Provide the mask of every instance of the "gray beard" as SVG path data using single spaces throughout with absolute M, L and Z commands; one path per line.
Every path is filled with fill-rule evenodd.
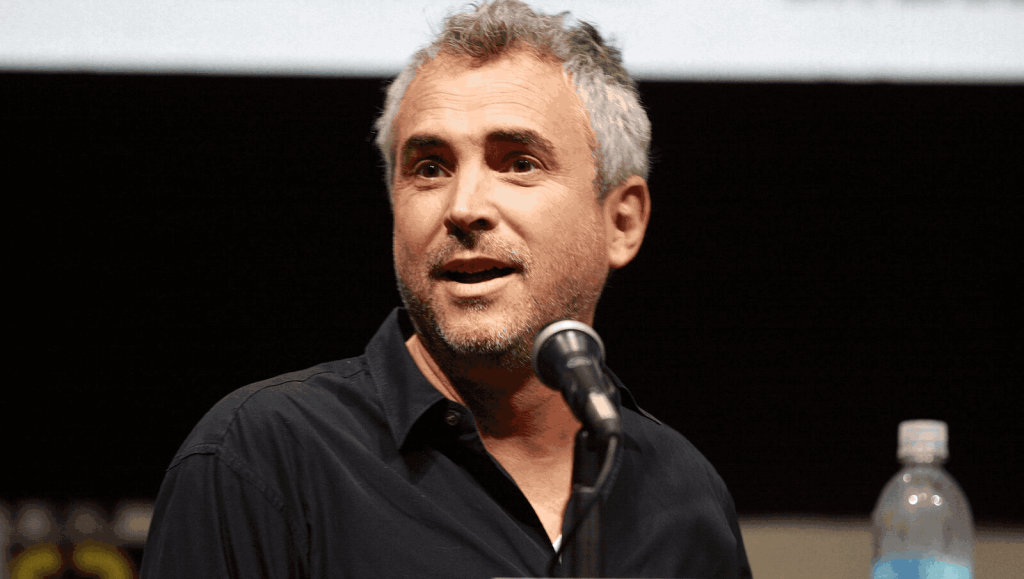
M 449 377 L 456 378 L 468 367 L 489 367 L 512 371 L 520 371 L 530 368 L 533 337 L 540 328 L 529 324 L 519 328 L 505 328 L 495 336 L 483 339 L 460 339 L 445 332 L 431 305 L 416 296 L 396 271 L 399 292 L 412 322 L 424 345 Z M 484 308 L 483 303 L 475 307 Z
M 426 347 L 450 379 L 456 379 L 470 370 L 491 368 L 518 372 L 531 371 L 531 351 L 535 334 L 547 323 L 565 319 L 576 319 L 581 311 L 593 311 L 604 286 L 595 288 L 572 276 L 562 280 L 559 295 L 531 297 L 532 303 L 528 307 L 532 314 L 516 320 L 510 320 L 509 325 L 484 336 L 453 335 L 444 329 L 444 320 L 439 319 L 430 299 L 419 299 L 402 277 L 395 261 L 395 272 L 400 294 L 418 334 Z M 475 248 L 500 257 L 505 262 L 519 265 L 525 277 L 531 276 L 532 265 L 517 248 L 483 238 L 474 232 L 461 239 L 454 237 L 439 250 L 428 255 L 429 271 L 426 275 L 433 277 L 452 254 L 464 248 Z M 461 307 L 483 309 L 488 307 L 485 300 L 461 300 Z

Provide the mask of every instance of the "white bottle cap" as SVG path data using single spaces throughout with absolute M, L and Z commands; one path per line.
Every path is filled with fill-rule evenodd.
M 899 442 L 897 455 L 900 460 L 909 458 L 918 463 L 931 463 L 935 459 L 944 460 L 948 457 L 947 436 L 947 425 L 944 421 L 932 420 L 911 420 L 901 422 L 899 426 L 898 438 Z

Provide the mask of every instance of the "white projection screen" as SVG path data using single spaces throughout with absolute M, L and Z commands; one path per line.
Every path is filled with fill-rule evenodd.
M 754 81 L 862 81 L 984 83 L 1018 83 L 1024 80 L 1024 0 L 538 0 L 530 4 L 547 12 L 570 11 L 573 17 L 593 22 L 623 49 L 627 67 L 641 80 Z M 438 21 L 464 4 L 456 1 L 255 0 L 0 0 L 0 70 L 343 76 L 387 76 L 395 74 L 414 50 L 426 43 Z

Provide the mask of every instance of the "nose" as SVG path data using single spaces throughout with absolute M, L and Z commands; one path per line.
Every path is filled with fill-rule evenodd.
M 493 229 L 499 224 L 500 216 L 494 197 L 494 186 L 486 168 L 463 168 L 456 177 L 445 221 L 448 233 L 461 239 L 479 232 Z

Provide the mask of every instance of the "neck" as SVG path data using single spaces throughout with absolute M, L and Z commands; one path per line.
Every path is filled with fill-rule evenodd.
M 442 365 L 420 339 L 417 334 L 405 343 L 418 367 L 431 384 L 445 396 L 468 407 L 474 415 L 484 447 L 508 472 L 535 510 L 549 539 L 553 540 L 561 534 L 564 511 L 571 495 L 571 481 L 575 435 L 580 426 L 560 394 L 542 384 L 529 369 L 515 369 L 492 360 L 466 359 L 445 359 Z
M 489 447 L 512 445 L 534 456 L 542 456 L 561 452 L 573 444 L 575 435 L 580 426 L 560 393 L 544 385 L 529 368 L 510 369 L 492 360 L 475 357 L 464 357 L 445 361 L 442 367 L 416 334 L 406 342 L 407 348 L 421 371 L 431 384 L 447 398 L 467 406 L 473 414 L 485 445 Z

